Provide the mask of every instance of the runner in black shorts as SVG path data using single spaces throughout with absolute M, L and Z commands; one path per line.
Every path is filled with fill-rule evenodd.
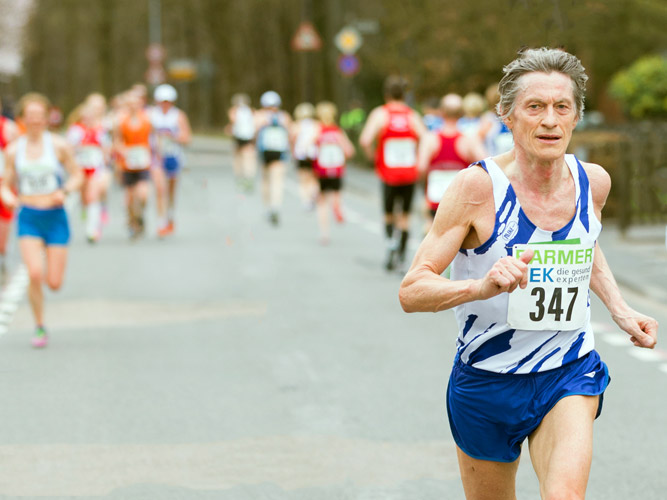
M 256 123 L 258 132 L 257 139 L 257 147 L 264 165 L 262 176 L 262 193 L 264 202 L 268 210 L 268 219 L 272 225 L 277 226 L 279 222 L 279 211 L 282 204 L 286 163 L 290 147 L 288 131 L 291 125 L 291 118 L 286 112 L 280 109 L 282 100 L 275 91 L 267 91 L 261 96 L 260 103 L 263 108 L 256 113 Z
M 361 133 L 359 142 L 367 156 L 375 161 L 376 171 L 383 184 L 383 198 L 385 233 L 387 241 L 387 258 L 385 264 L 387 270 L 398 268 L 402 273 L 406 259 L 406 251 L 409 238 L 409 219 L 412 197 L 418 177 L 417 160 L 417 152 L 418 144 L 426 129 L 420 116 L 403 101 L 407 83 L 401 77 L 391 76 L 386 80 L 384 90 L 386 104 L 375 109 L 371 112 Z M 403 209 L 400 213 L 395 212 L 395 199 L 401 197 Z M 399 230 L 398 238 L 394 238 L 395 228 Z
M 397 203 L 399 203 L 401 213 L 405 214 L 409 214 L 411 210 L 416 184 L 414 183 L 396 186 L 382 183 L 383 205 L 385 213 L 394 213 Z

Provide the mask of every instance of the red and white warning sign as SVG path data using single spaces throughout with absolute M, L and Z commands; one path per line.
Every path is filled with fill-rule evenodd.
M 321 38 L 312 23 L 306 21 L 301 23 L 294 36 L 291 42 L 292 49 L 296 51 L 317 51 L 321 49 L 322 43 Z

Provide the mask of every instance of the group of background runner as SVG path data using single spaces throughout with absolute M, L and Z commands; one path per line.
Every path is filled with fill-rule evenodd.
M 491 86 L 487 92 L 488 113 L 481 115 L 486 108 L 484 100 L 479 94 L 471 93 L 462 98 L 456 94 L 448 94 L 439 101 L 432 99 L 425 104 L 423 117 L 405 103 L 406 81 L 399 76 L 391 76 L 386 80 L 384 88 L 385 103 L 371 112 L 361 133 L 359 142 L 367 156 L 375 162 L 376 172 L 382 183 L 382 195 L 387 253 L 385 264 L 386 270 L 405 270 L 407 244 L 409 240 L 410 215 L 416 186 L 422 180 L 425 187 L 425 208 L 428 230 L 444 193 L 458 171 L 485 157 L 492 150 L 486 145 L 493 145 L 493 155 L 511 148 L 511 136 L 493 110 L 498 98 L 496 85 Z
M 111 109 L 107 108 L 106 98 L 98 93 L 91 94 L 69 114 L 64 137 L 50 129 L 50 113 L 52 106 L 47 97 L 37 93 L 28 93 L 18 101 L 16 122 L 4 116 L 0 120 L 0 168 L 1 189 L 0 214 L 0 271 L 5 272 L 5 254 L 14 209 L 18 208 L 17 231 L 20 252 L 30 279 L 28 294 L 36 324 L 36 333 L 31 343 L 36 347 L 46 347 L 48 338 L 44 325 L 43 284 L 56 291 L 62 285 L 67 259 L 67 248 L 70 238 L 70 227 L 64 204 L 69 193 L 79 193 L 87 240 L 91 243 L 97 242 L 108 219 L 107 193 L 114 172 L 125 189 L 130 235 L 134 239 L 144 233 L 144 212 L 148 197 L 150 179 L 155 185 L 159 237 L 165 237 L 174 231 L 174 212 L 177 178 L 183 163 L 183 146 L 189 143 L 191 135 L 190 125 L 184 112 L 175 107 L 178 92 L 170 85 L 157 86 L 154 94 L 155 106 L 147 106 L 146 87 L 136 84 L 133 88 L 113 98 Z
M 30 298 L 37 325 L 36 346 L 46 345 L 41 288 L 43 280 L 54 290 L 60 286 L 64 273 L 69 226 L 63 207 L 64 195 L 73 190 L 79 194 L 86 238 L 91 244 L 99 241 L 108 218 L 107 193 L 114 176 L 124 188 L 129 234 L 133 240 L 145 233 L 145 213 L 152 182 L 155 195 L 158 237 L 164 238 L 173 232 L 177 179 L 184 162 L 183 147 L 191 141 L 191 128 L 186 114 L 176 107 L 177 90 L 169 84 L 158 85 L 153 94 L 153 106 L 149 106 L 146 86 L 138 84 L 112 98 L 108 107 L 105 97 L 97 92 L 90 95 L 68 115 L 64 141 L 51 129 L 50 112 L 52 106 L 44 96 L 32 93 L 19 103 L 18 125 L 6 117 L 0 121 L 0 146 L 6 153 L 7 171 L 2 170 L 3 202 L 0 206 L 0 271 L 5 269 L 4 255 L 14 206 L 21 206 L 18 228 L 22 256 L 31 277 Z M 511 136 L 493 111 L 484 112 L 482 96 L 449 94 L 424 109 L 424 117 L 405 103 L 406 83 L 402 77 L 388 77 L 384 89 L 386 104 L 372 110 L 359 136 L 360 147 L 374 162 L 381 181 L 387 249 L 386 269 L 404 269 L 412 203 L 416 186 L 422 180 L 425 188 L 425 212 L 430 226 L 441 198 L 455 173 L 473 162 L 511 147 Z M 314 105 L 305 102 L 296 106 L 293 117 L 282 109 L 282 100 L 274 90 L 261 95 L 259 109 L 252 109 L 249 96 L 237 93 L 232 99 L 228 131 L 235 140 L 234 170 L 238 185 L 247 192 L 253 191 L 258 160 L 261 164 L 261 191 L 270 224 L 279 225 L 288 158 L 292 157 L 297 165 L 300 198 L 306 210 L 316 209 L 321 244 L 330 243 L 330 212 L 338 223 L 344 222 L 341 194 L 347 161 L 354 156 L 355 148 L 343 129 L 337 125 L 337 107 L 327 100 Z M 496 85 L 487 90 L 490 111 L 498 99 Z M 47 251 L 46 278 L 42 278 L 41 250 Z M 52 211 L 49 219 L 42 212 Z
M 424 117 L 405 103 L 407 84 L 403 77 L 391 76 L 385 81 L 384 94 L 386 103 L 371 112 L 359 136 L 360 147 L 374 163 L 381 182 L 387 252 L 386 270 L 405 270 L 407 244 L 409 240 L 410 215 L 416 186 L 422 181 L 424 185 L 426 232 L 433 220 L 440 200 L 456 172 L 490 154 L 498 154 L 512 148 L 511 133 L 493 110 L 498 100 L 497 83 L 488 87 L 485 97 L 473 92 L 463 97 L 449 93 L 441 99 L 430 99 L 423 105 Z M 307 102 L 299 103 L 294 110 L 293 117 L 283 110 L 280 96 L 274 91 L 267 91 L 260 97 L 260 109 L 253 109 L 249 95 L 237 94 L 232 97 L 227 131 L 235 142 L 233 166 L 238 186 L 248 192 L 253 191 L 258 162 L 262 164 L 261 188 L 268 219 L 274 226 L 279 224 L 287 162 L 290 154 L 298 171 L 299 196 L 305 209 L 310 210 L 317 207 L 321 243 L 326 244 L 330 242 L 329 209 L 339 223 L 344 221 L 340 194 L 347 161 L 354 155 L 355 149 L 344 130 L 336 123 L 337 109 L 333 103 L 323 102 L 316 106 Z
M 293 157 L 298 169 L 300 198 L 307 211 L 317 207 L 321 243 L 327 245 L 330 240 L 329 210 L 333 211 L 334 217 L 341 224 L 344 220 L 340 196 L 347 160 L 354 155 L 355 149 L 345 132 L 336 124 L 337 108 L 333 103 L 326 101 L 314 105 L 305 102 L 296 106 L 293 119 L 287 112 L 281 109 L 282 102 L 280 96 L 274 91 L 267 91 L 260 97 L 260 109 L 252 110 L 249 96 L 240 93 L 233 97 L 229 115 L 230 125 L 228 129 L 235 142 L 234 169 L 238 185 L 249 192 L 253 189 L 257 160 L 262 164 L 261 184 L 262 196 L 270 223 L 276 226 L 279 224 L 288 157 Z

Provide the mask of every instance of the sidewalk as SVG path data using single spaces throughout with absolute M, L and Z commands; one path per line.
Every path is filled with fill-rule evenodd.
M 663 302 L 667 305 L 667 247 L 665 243 L 666 229 L 665 225 L 634 226 L 628 229 L 624 236 L 614 223 L 605 223 L 599 239 L 600 245 L 619 284 L 630 289 L 635 292 L 657 301 Z

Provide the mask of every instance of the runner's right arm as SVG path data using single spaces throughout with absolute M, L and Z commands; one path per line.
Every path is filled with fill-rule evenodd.
M 442 199 L 432 227 L 420 246 L 410 269 L 401 283 L 399 298 L 405 312 L 435 312 L 448 309 L 464 303 L 490 298 L 505 292 L 511 292 L 518 286 L 524 288 L 527 284 L 527 264 L 533 256 L 533 251 L 526 251 L 520 258 L 506 257 L 497 261 L 482 279 L 450 280 L 441 275 L 462 247 L 475 248 L 481 243 L 479 233 L 484 227 L 484 217 L 494 213 L 493 189 L 490 178 L 482 168 L 469 168 L 459 172 Z
M 6 148 L 4 152 L 0 151 L 0 154 L 5 154 L 5 165 L 2 183 L 0 183 L 0 197 L 5 206 L 10 209 L 16 208 L 18 201 L 17 195 L 11 190 L 16 184 L 17 180 L 15 168 L 16 143 L 10 143 Z
M 376 138 L 383 126 L 386 118 L 386 113 L 382 107 L 378 107 L 371 112 L 359 137 L 359 143 L 366 156 L 371 160 L 375 160 L 375 151 L 373 147 L 373 144 Z
M 438 136 L 434 133 L 426 133 L 419 142 L 418 149 L 418 167 L 421 177 L 425 176 L 432 159 L 438 148 Z

